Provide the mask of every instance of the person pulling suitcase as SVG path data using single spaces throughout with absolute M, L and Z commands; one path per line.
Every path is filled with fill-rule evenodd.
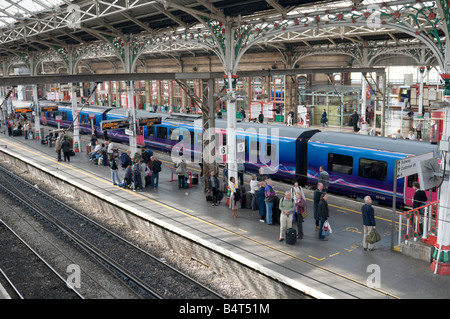
M 286 191 L 284 197 L 280 199 L 279 207 L 280 211 L 280 236 L 279 241 L 283 241 L 286 234 L 287 229 L 292 229 L 292 215 L 294 211 L 295 207 L 294 201 L 291 197 L 291 191 Z M 290 231 L 288 243 L 292 243 L 291 234 L 292 231 Z M 296 238 L 296 232 L 294 228 L 294 242 L 295 244 Z

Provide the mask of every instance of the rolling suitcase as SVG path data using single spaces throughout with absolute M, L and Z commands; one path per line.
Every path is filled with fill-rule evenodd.
M 292 245 L 294 245 L 296 243 L 297 237 L 297 232 L 295 228 L 288 228 L 286 231 L 286 243 Z

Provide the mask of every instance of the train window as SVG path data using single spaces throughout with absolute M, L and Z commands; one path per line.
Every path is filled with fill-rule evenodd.
M 81 123 L 84 124 L 84 123 L 88 123 L 87 118 L 88 117 L 84 114 L 82 114 L 81 117 Z
M 185 130 L 183 132 L 183 139 L 185 142 L 189 139 L 186 139 L 189 137 L 190 145 L 194 145 L 194 133 L 193 131 Z M 189 136 L 187 136 L 188 134 Z
M 154 130 L 154 126 L 147 126 L 147 135 L 148 137 L 152 137 L 152 139 L 155 135 Z
M 257 158 L 259 154 L 260 148 L 260 142 L 258 141 L 251 141 L 250 144 L 250 156 L 253 158 Z
M 170 129 L 169 130 L 169 136 L 171 141 L 180 141 L 181 139 L 180 129 L 176 128 L 177 129 L 172 128 Z
M 409 176 L 408 177 L 407 181 L 408 179 L 407 186 L 408 188 L 412 188 L 412 184 L 417 181 L 418 181 L 418 174 L 414 174 Z
M 157 130 L 156 135 L 157 133 L 156 137 L 160 139 L 167 139 L 167 131 L 166 127 L 161 126 L 157 126 Z
M 276 160 L 276 144 L 266 143 L 266 158 L 272 160 Z
M 333 172 L 350 175 L 352 174 L 353 166 L 353 157 L 345 155 L 329 153 L 328 156 L 328 170 L 329 172 Z
M 358 175 L 361 177 L 377 180 L 382 181 L 386 181 L 387 171 L 387 163 L 383 161 L 373 160 L 372 159 L 360 158 L 359 163 L 359 168 Z
M 67 112 L 62 112 L 61 116 L 62 114 L 62 120 L 67 120 Z

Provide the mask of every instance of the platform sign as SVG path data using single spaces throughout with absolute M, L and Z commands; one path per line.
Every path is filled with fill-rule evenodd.
M 41 111 L 44 112 L 53 112 L 58 111 L 58 106 L 43 106 L 45 107 L 41 107 Z
M 412 175 L 417 173 L 418 171 L 418 164 L 422 161 L 428 160 L 433 158 L 433 152 L 429 152 L 429 153 L 422 154 L 417 156 L 410 157 L 399 160 L 396 160 L 396 179 L 398 179 Z
M 433 158 L 434 152 L 430 152 L 419 155 L 398 160 L 395 161 L 395 176 L 393 186 L 392 212 L 392 220 L 396 220 L 395 219 L 397 215 L 396 209 L 397 187 L 397 180 L 414 174 L 418 173 L 419 166 L 420 162 Z M 394 223 L 391 223 L 391 250 L 394 250 L 394 233 L 395 235 Z
M 101 122 L 101 129 L 102 131 L 107 130 L 124 129 L 129 127 L 129 123 L 127 119 L 122 119 L 118 120 L 106 120 Z
M 162 123 L 162 117 L 155 117 L 151 118 L 142 118 L 138 119 L 138 126 L 140 127 L 144 126 L 148 126 L 157 125 Z
M 31 107 L 27 107 L 25 108 L 16 108 L 15 111 L 16 114 L 20 113 L 21 114 L 25 113 L 29 113 L 33 112 L 33 108 Z

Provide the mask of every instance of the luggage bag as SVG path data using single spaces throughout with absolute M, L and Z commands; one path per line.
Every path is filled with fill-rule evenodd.
M 286 231 L 286 243 L 292 245 L 296 243 L 297 239 L 297 232 L 295 228 L 288 228 Z

